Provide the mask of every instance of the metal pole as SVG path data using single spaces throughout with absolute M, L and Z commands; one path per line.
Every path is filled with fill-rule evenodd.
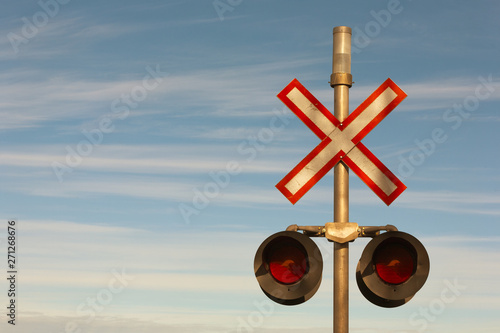
M 352 85 L 351 66 L 351 42 L 352 32 L 351 28 L 344 26 L 334 27 L 333 34 L 333 69 L 330 83 L 334 90 L 334 115 L 341 123 L 349 115 L 349 89 Z M 349 274 L 348 270 L 349 250 L 348 242 L 343 244 L 334 242 L 334 251 L 334 333 L 348 333 L 349 327 L 348 314 L 349 302 L 348 294 L 349 292 Z M 342 161 L 334 167 L 334 223 L 340 223 L 349 222 L 349 169 Z

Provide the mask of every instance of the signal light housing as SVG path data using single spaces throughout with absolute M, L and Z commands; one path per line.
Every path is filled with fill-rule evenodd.
M 356 278 L 358 286 L 362 294 L 371 302 L 376 305 L 389 308 L 406 304 L 424 284 L 429 274 L 430 266 L 428 254 L 421 242 L 411 235 L 403 232 L 395 231 L 389 231 L 375 237 L 367 244 L 357 265 Z
M 267 238 L 259 247 L 256 253 L 254 261 L 254 271 L 259 284 L 264 293 L 272 300 L 283 305 L 295 305 L 303 303 L 312 297 L 320 286 L 323 266 L 323 262 L 320 250 L 317 246 L 309 237 L 297 232 L 291 231 L 283 231 L 274 234 Z

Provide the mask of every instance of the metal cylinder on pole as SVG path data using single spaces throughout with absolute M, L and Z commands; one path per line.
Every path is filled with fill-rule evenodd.
M 349 89 L 352 85 L 351 64 L 351 42 L 352 32 L 351 28 L 344 26 L 338 26 L 333 29 L 333 68 L 330 83 L 334 90 L 334 116 L 342 123 L 349 114 Z M 348 267 L 349 263 L 349 247 L 348 243 L 340 243 L 334 242 L 334 333 L 347 333 L 349 329 L 349 324 L 348 320 L 349 314 L 349 299 L 348 295 L 349 291 L 349 285 L 348 281 L 349 277 Z M 341 161 L 334 167 L 334 223 L 340 223 L 349 222 L 349 168 Z

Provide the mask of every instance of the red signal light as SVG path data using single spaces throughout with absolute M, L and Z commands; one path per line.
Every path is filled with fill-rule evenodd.
M 291 231 L 283 231 L 272 235 L 265 240 L 259 247 L 255 256 L 254 265 L 254 269 L 257 280 L 261 288 L 269 298 L 278 303 L 286 305 L 296 305 L 304 302 L 313 296 L 318 289 L 321 282 L 323 262 L 319 248 L 309 237 L 297 232 Z
M 279 282 L 285 284 L 292 284 L 298 281 L 303 277 L 307 270 L 307 263 L 305 254 L 295 246 L 286 245 L 276 250 L 270 255 L 269 262 L 269 267 L 271 275 Z
M 378 276 L 387 283 L 392 284 L 400 284 L 406 282 L 411 277 L 414 272 L 415 266 L 415 261 L 413 256 L 407 247 L 401 244 L 393 243 L 388 244 L 381 244 L 375 253 L 373 259 Z
M 383 307 L 395 307 L 406 304 L 424 284 L 429 274 L 430 264 L 428 255 L 424 247 L 416 238 L 409 234 L 397 231 L 389 231 L 374 237 L 366 246 L 359 261 L 356 272 L 356 278 L 359 289 L 367 299 L 376 305 Z

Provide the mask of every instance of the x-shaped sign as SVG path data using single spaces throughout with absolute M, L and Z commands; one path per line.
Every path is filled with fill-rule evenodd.
M 279 182 L 276 186 L 293 205 L 327 173 L 341 160 L 361 178 L 388 206 L 407 188 L 394 174 L 363 145 L 360 141 L 407 96 L 392 80 L 388 79 L 341 123 L 296 79 L 295 79 L 278 94 L 278 98 L 286 104 L 322 141 L 292 170 Z

